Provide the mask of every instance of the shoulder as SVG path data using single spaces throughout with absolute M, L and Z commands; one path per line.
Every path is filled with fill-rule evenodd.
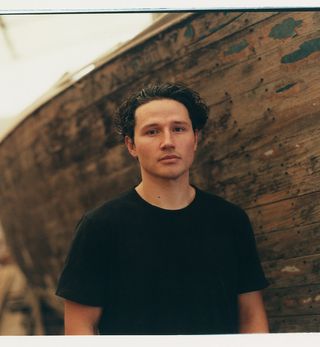
M 210 225 L 218 226 L 215 230 L 221 230 L 225 236 L 230 235 L 238 242 L 240 240 L 247 242 L 248 239 L 253 239 L 253 234 L 252 225 L 250 220 L 247 214 L 244 209 L 237 205 L 221 197 L 208 192 L 201 191 L 202 201 L 204 201 L 205 208 L 206 212 L 205 217 L 210 221 Z
M 197 188 L 197 192 L 199 195 L 199 199 L 203 207 L 212 211 L 216 211 L 219 215 L 228 217 L 241 218 L 246 218 L 246 212 L 239 206 L 225 199 L 210 192 L 204 191 Z
M 104 242 L 107 238 L 108 240 L 113 237 L 114 230 L 120 225 L 122 225 L 122 222 L 127 220 L 128 210 L 131 209 L 127 207 L 133 204 L 134 197 L 131 189 L 130 191 L 125 192 L 113 199 L 104 202 L 83 214 L 76 227 L 74 237 L 78 240 L 82 240 L 83 243 L 92 240 L 97 240 L 94 242 Z
M 121 194 L 117 197 L 113 199 L 104 202 L 90 210 L 85 213 L 84 218 L 89 221 L 93 224 L 101 222 L 108 221 L 116 220 L 123 217 L 124 215 L 134 204 L 135 197 L 134 196 L 133 189 L 125 192 Z

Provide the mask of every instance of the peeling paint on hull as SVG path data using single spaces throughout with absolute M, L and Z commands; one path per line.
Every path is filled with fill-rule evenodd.
M 307 41 L 300 45 L 299 49 L 281 58 L 281 63 L 288 64 L 296 62 L 305 58 L 315 52 L 320 51 L 320 38 L 316 38 L 318 39 L 314 39 Z
M 276 90 L 276 93 L 280 93 L 287 90 L 291 88 L 298 83 L 291 83 L 289 84 L 288 84 Z
M 245 49 L 248 45 L 248 42 L 246 40 L 242 40 L 242 41 L 229 47 L 230 48 L 226 51 L 224 53 L 225 56 L 235 54 L 240 52 Z
M 192 39 L 194 37 L 195 33 L 194 29 L 192 25 L 188 25 L 184 34 L 185 37 L 189 39 Z
M 269 37 L 276 39 L 283 39 L 291 37 L 295 35 L 295 28 L 301 26 L 303 21 L 301 20 L 294 20 L 294 18 L 288 18 L 276 25 L 272 28 L 269 34 Z

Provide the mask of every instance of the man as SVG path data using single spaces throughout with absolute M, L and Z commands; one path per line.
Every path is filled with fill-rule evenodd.
M 247 215 L 238 207 L 218 197 L 200 190 L 189 183 L 189 172 L 197 146 L 198 136 L 207 119 L 208 109 L 197 93 L 183 85 L 166 83 L 150 86 L 131 96 L 119 109 L 117 122 L 119 130 L 131 155 L 138 160 L 141 172 L 141 183 L 136 187 L 86 214 L 80 222 L 58 286 L 57 294 L 65 298 L 65 334 L 210 334 L 248 332 L 268 332 L 268 325 L 260 290 L 267 286 L 256 250 L 254 237 Z

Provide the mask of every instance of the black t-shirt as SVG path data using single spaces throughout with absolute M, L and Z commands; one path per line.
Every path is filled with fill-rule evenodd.
M 196 189 L 196 195 L 191 204 L 181 210 L 168 210 L 156 207 L 143 200 L 133 188 L 118 198 L 106 203 L 84 215 L 77 227 L 73 243 L 60 279 L 56 294 L 62 297 L 86 305 L 103 307 L 99 328 L 100 334 L 205 334 L 236 333 L 238 329 L 238 315 L 237 298 L 238 294 L 262 289 L 268 285 L 261 267 L 250 222 L 243 210 L 219 197 Z

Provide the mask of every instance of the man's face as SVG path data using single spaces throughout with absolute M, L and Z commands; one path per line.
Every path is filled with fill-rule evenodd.
M 143 179 L 149 176 L 167 179 L 176 179 L 189 174 L 189 169 L 193 161 L 197 143 L 198 133 L 193 131 L 192 124 L 186 107 L 181 103 L 171 99 L 161 99 L 159 100 L 154 100 L 140 106 L 136 109 L 135 116 L 134 143 L 128 136 L 125 140 L 126 144 L 131 155 L 138 158 Z

